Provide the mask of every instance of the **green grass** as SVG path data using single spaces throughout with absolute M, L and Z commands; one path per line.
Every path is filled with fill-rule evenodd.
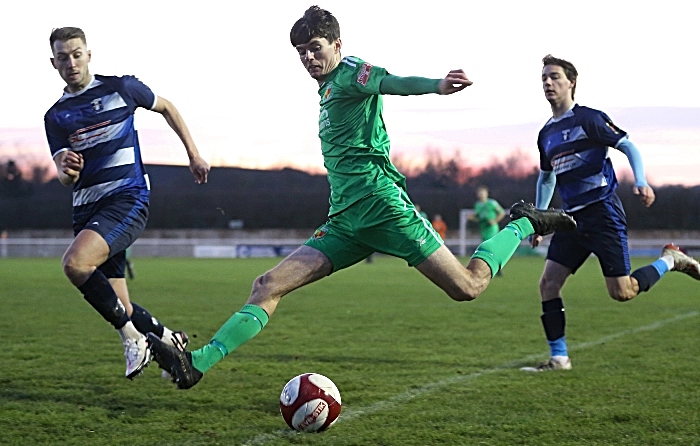
M 539 318 L 540 308 L 537 285 L 544 261 L 538 258 L 515 258 L 479 299 L 469 303 L 455 303 L 401 260 L 381 257 L 371 264 L 363 263 L 286 296 L 264 331 L 212 369 L 194 389 L 180 392 L 162 378 L 154 363 L 133 382 L 123 378 L 124 364 L 119 338 L 62 276 L 59 259 L 0 259 L 0 331 L 3 349 L 0 364 L 0 444 L 115 445 L 211 445 L 216 444 L 389 445 L 700 445 L 700 337 L 698 284 L 686 276 L 670 273 L 650 292 L 624 304 L 608 298 L 597 262 L 591 260 L 566 285 L 567 332 L 574 368 L 571 372 L 526 374 L 517 367 L 546 359 L 548 352 Z M 189 332 L 194 348 L 204 345 L 223 322 L 246 301 L 254 277 L 275 265 L 277 259 L 217 260 L 136 258 L 136 279 L 130 282 L 132 299 L 146 307 L 168 326 Z M 296 434 L 288 430 L 279 414 L 278 400 L 282 387 L 291 377 L 310 370 L 331 377 L 342 393 L 343 411 L 339 423 L 323 434 Z

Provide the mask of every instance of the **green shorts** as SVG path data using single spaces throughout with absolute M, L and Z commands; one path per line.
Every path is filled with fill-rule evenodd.
M 378 190 L 355 203 L 340 213 L 329 217 L 328 221 L 316 230 L 314 234 L 305 244 L 322 252 L 330 259 L 333 265 L 333 272 L 341 270 L 361 261 L 375 252 L 382 253 L 405 259 L 410 267 L 419 264 L 445 243 L 428 220 L 420 216 L 404 190 L 393 183 Z

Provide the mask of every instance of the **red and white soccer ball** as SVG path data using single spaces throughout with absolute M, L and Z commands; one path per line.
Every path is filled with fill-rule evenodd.
M 306 373 L 295 377 L 286 384 L 280 396 L 280 411 L 286 422 L 292 429 L 303 432 L 320 432 L 326 430 L 337 420 L 341 410 L 341 396 L 336 386 L 328 377 L 315 373 Z

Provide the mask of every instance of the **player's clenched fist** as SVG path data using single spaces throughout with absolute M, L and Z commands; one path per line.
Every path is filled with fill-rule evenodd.
M 63 158 L 61 165 L 63 173 L 71 177 L 77 177 L 83 169 L 84 163 L 82 155 L 78 153 L 71 151 L 67 151 Z

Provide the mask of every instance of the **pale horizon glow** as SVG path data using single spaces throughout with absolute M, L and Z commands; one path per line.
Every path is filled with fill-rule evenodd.
M 529 1 L 432 2 L 428 10 L 380 0 L 364 6 L 355 2 L 331 0 L 317 4 L 333 13 L 341 23 L 342 54 L 358 56 L 397 75 L 439 78 L 455 67 L 464 69 L 475 85 L 453 96 L 385 97 L 385 117 L 394 155 L 421 160 L 429 149 L 441 149 L 446 157 L 458 152 L 462 160 L 477 166 L 504 159 L 518 150 L 525 166 L 537 166 L 536 133 L 551 114 L 540 85 L 541 58 L 548 53 L 573 61 L 579 72 L 576 102 L 607 112 L 641 150 L 651 184 L 700 184 L 695 175 L 699 168 L 700 122 L 671 123 L 661 107 L 673 108 L 699 117 L 700 91 L 687 81 L 697 68 L 695 19 L 688 2 L 668 1 L 660 8 L 649 8 L 632 1 L 545 4 Z M 80 9 L 66 8 L 65 4 L 32 0 L 13 4 L 13 13 L 0 15 L 0 34 L 5 42 L 15 46 L 0 73 L 5 88 L 0 116 L 0 160 L 20 156 L 33 161 L 51 163 L 43 131 L 43 114 L 60 96 L 64 83 L 50 64 L 49 32 L 56 26 L 78 26 L 84 29 L 92 55 L 90 69 L 93 74 L 116 75 L 133 74 L 177 106 L 187 123 L 202 154 L 212 165 L 263 169 L 287 167 L 324 172 L 317 132 L 318 99 L 316 82 L 304 71 L 289 40 L 289 28 L 313 2 L 248 3 L 244 9 L 222 2 L 122 1 L 118 5 L 96 3 Z M 185 150 L 160 115 L 139 109 L 136 119 L 145 163 L 186 165 Z M 629 164 L 623 155 L 611 153 L 620 177 L 629 173 Z

